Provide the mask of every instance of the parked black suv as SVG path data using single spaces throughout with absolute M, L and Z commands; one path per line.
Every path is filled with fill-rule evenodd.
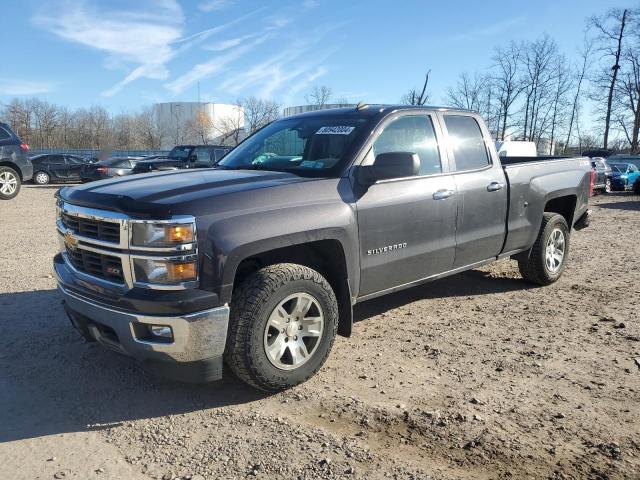
M 33 170 L 28 155 L 28 147 L 11 129 L 7 124 L 0 122 L 0 200 L 6 200 L 14 198 L 18 193 L 23 182 L 32 179 Z
M 32 157 L 32 161 L 34 173 L 33 178 L 34 184 L 43 185 L 53 182 L 80 182 L 80 173 L 83 166 L 90 163 L 81 157 L 67 154 L 45 154 Z
M 211 167 L 231 150 L 231 147 L 226 146 L 208 145 L 180 145 L 173 148 L 170 152 L 167 157 L 155 157 L 152 159 L 139 161 L 135 166 L 132 172 L 133 174 L 144 173 L 155 171 L 174 170 L 192 168 L 198 168 Z

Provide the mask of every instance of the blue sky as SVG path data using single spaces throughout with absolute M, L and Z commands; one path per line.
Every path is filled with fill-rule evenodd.
M 0 64 L 0 103 L 16 97 L 34 96 L 74 108 L 100 104 L 115 112 L 130 111 L 157 101 L 196 101 L 198 81 L 201 100 L 227 102 L 251 95 L 277 100 L 286 106 L 304 103 L 304 96 L 314 84 L 331 86 L 336 97 L 345 97 L 352 101 L 396 103 L 407 89 L 420 84 L 426 68 L 431 69 L 432 103 L 444 103 L 446 88 L 454 83 L 459 72 L 487 68 L 495 46 L 513 40 L 533 39 L 547 31 L 570 59 L 581 42 L 586 18 L 619 4 L 605 0 L 579 0 L 522 2 L 395 0 L 307 0 L 270 2 L 250 0 L 2 0 L 3 16 L 12 20 L 1 22 L 0 43 L 5 46 Z

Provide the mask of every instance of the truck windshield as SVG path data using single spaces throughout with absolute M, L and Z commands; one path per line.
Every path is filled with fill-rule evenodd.
M 332 176 L 341 170 L 349 155 L 351 148 L 366 129 L 369 119 L 363 116 L 336 115 L 336 116 L 323 115 L 316 117 L 285 119 L 275 122 L 260 130 L 225 156 L 217 165 L 221 168 L 232 169 L 255 169 L 284 171 L 305 176 L 320 177 Z

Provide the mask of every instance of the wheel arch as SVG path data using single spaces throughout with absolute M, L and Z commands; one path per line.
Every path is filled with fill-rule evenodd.
M 21 169 L 13 162 L 9 160 L 3 159 L 4 160 L 0 160 L 0 167 L 8 167 L 15 171 L 18 175 L 21 182 L 23 181 L 23 177 Z
M 233 290 L 245 279 L 254 272 L 266 266 L 281 263 L 293 263 L 306 266 L 315 270 L 325 277 L 335 292 L 339 309 L 339 319 L 338 334 L 348 337 L 351 333 L 353 318 L 351 290 L 349 283 L 349 274 L 346 253 L 342 243 L 338 240 L 333 238 L 326 238 L 302 243 L 298 243 L 253 253 L 241 259 L 238 263 L 233 275 Z

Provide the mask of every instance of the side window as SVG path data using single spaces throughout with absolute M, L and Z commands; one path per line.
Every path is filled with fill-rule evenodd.
M 12 138 L 11 137 L 11 136 L 4 128 L 0 127 L 0 140 L 4 140 Z
M 456 171 L 461 171 L 481 168 L 485 167 L 491 163 L 480 127 L 475 119 L 469 116 L 455 115 L 445 115 L 444 118 L 455 159 Z
M 74 165 L 78 165 L 83 163 L 78 159 L 75 157 L 70 156 L 66 156 L 67 164 Z
M 227 152 L 227 150 L 225 149 L 214 149 L 214 155 L 215 161 L 217 161 L 221 159 Z
M 116 168 L 131 168 L 129 160 L 122 160 L 118 162 L 115 165 Z
M 52 155 L 50 156 L 49 156 L 48 160 L 50 164 L 59 165 L 63 165 L 65 164 L 64 157 L 61 155 Z
M 212 159 L 212 150 L 208 148 L 196 148 L 193 153 L 194 154 L 196 155 L 198 164 L 199 163 L 210 163 Z
M 373 158 L 382 153 L 397 152 L 405 152 L 416 153 L 420 159 L 420 175 L 429 175 L 443 172 L 434 128 L 430 115 L 412 115 L 399 117 L 388 124 L 380 135 L 375 141 L 372 148 Z

